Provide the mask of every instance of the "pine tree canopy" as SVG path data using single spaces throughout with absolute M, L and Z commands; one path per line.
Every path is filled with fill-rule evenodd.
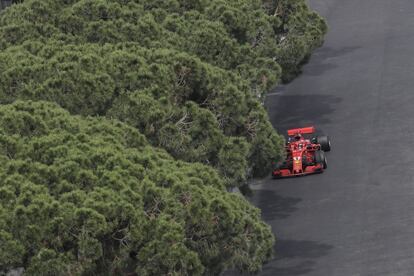
M 22 266 L 28 274 L 47 275 L 135 274 L 143 275 L 217 275 L 229 267 L 245 272 L 256 272 L 271 256 L 274 238 L 268 226 L 261 220 L 259 211 L 238 195 L 227 193 L 228 189 L 241 186 L 251 177 L 269 174 L 271 162 L 284 158 L 284 139 L 273 129 L 263 104 L 266 92 L 279 83 L 289 81 L 298 74 L 313 50 L 322 43 L 326 28 L 324 20 L 309 9 L 303 0 L 18 0 L 0 13 L 0 273 Z
M 110 274 L 123 275 L 134 272 L 138 275 L 182 275 L 217 274 L 227 267 L 234 267 L 248 271 L 256 271 L 271 254 L 273 239 L 270 229 L 260 218 L 258 209 L 252 206 L 240 195 L 226 192 L 225 184 L 215 170 L 199 163 L 189 163 L 174 160 L 165 150 L 152 147 L 136 129 L 118 121 L 101 118 L 84 118 L 72 115 L 55 104 L 47 102 L 17 101 L 13 104 L 0 106 L 0 271 L 7 271 L 14 267 L 24 267 L 29 275 L 69 275 Z

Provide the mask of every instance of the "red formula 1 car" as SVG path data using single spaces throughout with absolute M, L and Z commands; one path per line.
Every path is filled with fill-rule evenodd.
M 274 167 L 272 174 L 273 178 L 278 178 L 304 175 L 318 173 L 322 173 L 327 167 L 327 161 L 325 153 L 331 150 L 331 144 L 328 136 L 319 136 L 308 139 L 302 135 L 315 134 L 315 127 L 307 127 L 305 128 L 301 128 L 288 130 L 288 137 L 286 148 L 286 160 L 282 163 L 278 165 L 273 163 Z

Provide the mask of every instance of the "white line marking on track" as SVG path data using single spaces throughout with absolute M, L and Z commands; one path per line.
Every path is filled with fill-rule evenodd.
M 269 93 L 265 95 L 267 96 L 278 96 L 282 94 L 281 92 L 276 92 L 274 93 Z

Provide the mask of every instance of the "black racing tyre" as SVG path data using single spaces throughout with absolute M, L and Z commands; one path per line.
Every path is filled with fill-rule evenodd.
M 314 155 L 315 161 L 315 163 L 321 163 L 323 159 L 322 158 L 321 151 L 315 151 Z
M 305 154 L 302 158 L 302 163 L 304 167 L 305 167 L 311 164 L 312 163 L 312 159 L 309 160 L 309 159 Z
M 327 163 L 327 159 L 325 155 L 324 154 L 323 163 L 323 168 L 326 169 L 327 169 L 328 165 Z
M 282 178 L 278 175 L 274 175 L 273 172 L 271 176 L 273 180 L 274 179 L 279 179 Z
M 331 144 L 330 140 L 328 136 L 318 136 L 316 140 L 319 145 L 320 143 L 322 151 L 329 152 L 331 149 Z
M 280 164 L 278 168 L 281 169 L 291 169 L 293 165 L 292 161 L 290 160 L 288 160 Z
M 327 159 L 324 152 L 322 151 L 316 151 L 315 154 L 315 163 L 319 164 L 323 164 L 322 165 L 325 170 L 327 167 Z
M 272 171 L 273 171 L 279 168 L 279 167 L 276 162 L 272 162 Z

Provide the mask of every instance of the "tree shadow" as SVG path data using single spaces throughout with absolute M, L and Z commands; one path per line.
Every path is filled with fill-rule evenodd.
M 335 49 L 331 47 L 325 46 L 323 46 L 314 52 L 313 57 L 315 57 L 315 61 L 319 61 L 342 56 L 349 54 L 361 48 L 362 47 L 356 46 L 349 46 L 343 47 L 339 49 Z
M 330 47 L 323 47 L 315 51 L 311 58 L 311 62 L 304 67 L 303 71 L 305 75 L 312 76 L 318 76 L 322 75 L 326 72 L 334 69 L 338 67 L 338 65 L 334 63 L 330 62 L 330 60 L 335 58 L 349 54 L 355 51 L 361 47 L 355 46 L 344 47 L 339 49 L 335 49 Z
M 291 213 L 295 212 L 297 209 L 296 205 L 303 200 L 297 197 L 284 197 L 277 194 L 271 190 L 256 190 L 253 195 L 259 199 L 255 205 L 261 210 L 262 214 L 262 218 L 266 221 L 270 221 L 276 219 L 285 219 L 291 215 Z
M 333 247 L 334 246 L 313 241 L 301 240 L 285 240 L 281 239 L 277 240 L 274 248 L 275 252 L 275 258 L 269 263 L 265 265 L 261 275 L 267 275 L 290 276 L 303 275 L 313 271 L 316 264 L 316 260 L 329 254 Z
M 319 124 L 330 124 L 332 122 L 328 115 L 332 114 L 335 110 L 335 108 L 342 100 L 341 98 L 329 95 L 314 94 L 312 95 L 280 95 L 276 101 L 269 101 L 265 104 L 267 109 L 272 123 L 279 133 L 285 133 L 287 129 L 303 126 L 314 125 L 316 121 Z
M 262 271 L 257 275 L 264 276 L 298 276 L 307 274 L 313 271 L 318 259 L 327 255 L 333 248 L 333 246 L 326 244 L 312 241 L 302 240 L 285 240 L 281 239 L 276 241 L 274 249 L 276 253 L 276 255 L 269 263 L 265 264 Z M 251 275 L 247 273 L 242 274 L 234 270 L 223 272 L 222 276 Z
M 326 256 L 333 247 L 333 246 L 325 244 L 319 242 L 304 240 L 293 240 L 279 239 L 275 244 L 274 248 L 276 255 L 275 260 L 298 258 L 316 259 L 321 257 Z
M 310 260 L 306 260 L 292 266 L 282 267 L 275 267 L 269 268 L 265 267 L 263 271 L 258 275 L 263 276 L 269 276 L 273 275 L 284 276 L 289 276 L 304 275 L 311 272 L 312 271 L 315 264 L 315 261 Z

